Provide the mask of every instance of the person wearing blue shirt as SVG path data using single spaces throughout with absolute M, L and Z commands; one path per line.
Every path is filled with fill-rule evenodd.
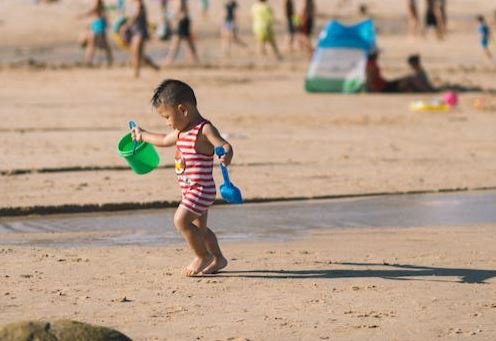
M 486 22 L 484 16 L 480 15 L 476 18 L 479 23 L 479 27 L 478 30 L 481 35 L 481 38 L 480 43 L 487 57 L 491 60 L 492 60 L 492 54 L 489 48 L 489 43 L 491 39 L 491 34 L 489 26 Z

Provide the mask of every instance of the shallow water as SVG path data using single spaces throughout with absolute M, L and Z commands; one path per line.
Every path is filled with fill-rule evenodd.
M 214 206 L 209 213 L 209 225 L 218 235 L 221 240 L 287 240 L 305 236 L 311 229 L 328 230 L 337 228 L 382 227 L 400 228 L 443 225 L 496 224 L 496 191 L 480 191 L 476 192 L 376 196 L 342 199 L 316 200 L 255 204 L 246 204 L 238 206 Z M 143 210 L 101 214 L 76 214 L 72 215 L 19 218 L 0 218 L 0 245 L 24 245 L 66 247 L 71 246 L 142 245 L 162 245 L 178 243 L 182 240 L 171 223 L 175 209 Z M 54 233 L 62 233 L 56 239 L 50 236 Z

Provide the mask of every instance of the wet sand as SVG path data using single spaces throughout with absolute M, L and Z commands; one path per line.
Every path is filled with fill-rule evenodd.
M 264 241 L 287 241 L 308 237 L 311 231 L 331 231 L 344 228 L 394 228 L 401 229 L 414 227 L 487 225 L 496 223 L 496 211 L 493 206 L 496 201 L 496 191 L 485 190 L 469 192 L 364 196 L 315 200 L 287 201 L 238 205 L 216 205 L 209 210 L 209 225 L 223 242 Z M 182 243 L 182 238 L 173 225 L 176 202 L 174 208 L 137 210 L 82 214 L 59 214 L 43 216 L 13 217 L 0 218 L 0 247 L 7 247 L 13 245 L 26 245 L 38 247 L 56 247 L 147 246 L 161 246 Z

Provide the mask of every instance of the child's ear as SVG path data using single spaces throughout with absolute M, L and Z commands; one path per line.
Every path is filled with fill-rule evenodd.
M 181 114 L 186 116 L 188 112 L 187 107 L 183 104 L 179 104 L 177 107 L 179 113 L 181 113 Z

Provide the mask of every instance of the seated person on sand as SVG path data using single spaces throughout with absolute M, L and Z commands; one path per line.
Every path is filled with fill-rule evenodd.
M 367 92 L 380 93 L 395 93 L 400 92 L 400 79 L 394 80 L 389 81 L 383 78 L 378 63 L 379 49 L 374 49 L 369 53 L 366 68 L 366 86 Z
M 415 74 L 392 80 L 387 80 L 383 78 L 377 61 L 379 53 L 377 49 L 376 49 L 369 53 L 366 69 L 366 87 L 368 92 L 389 93 L 420 92 L 436 91 L 430 83 L 426 73 L 420 63 L 420 57 L 417 55 L 411 56 L 407 59 Z
M 412 55 L 408 57 L 407 61 L 409 65 L 413 71 L 413 75 L 409 77 L 405 78 L 405 85 L 410 87 L 404 90 L 411 92 L 435 92 L 436 88 L 432 85 L 426 72 L 421 64 L 420 55 Z

